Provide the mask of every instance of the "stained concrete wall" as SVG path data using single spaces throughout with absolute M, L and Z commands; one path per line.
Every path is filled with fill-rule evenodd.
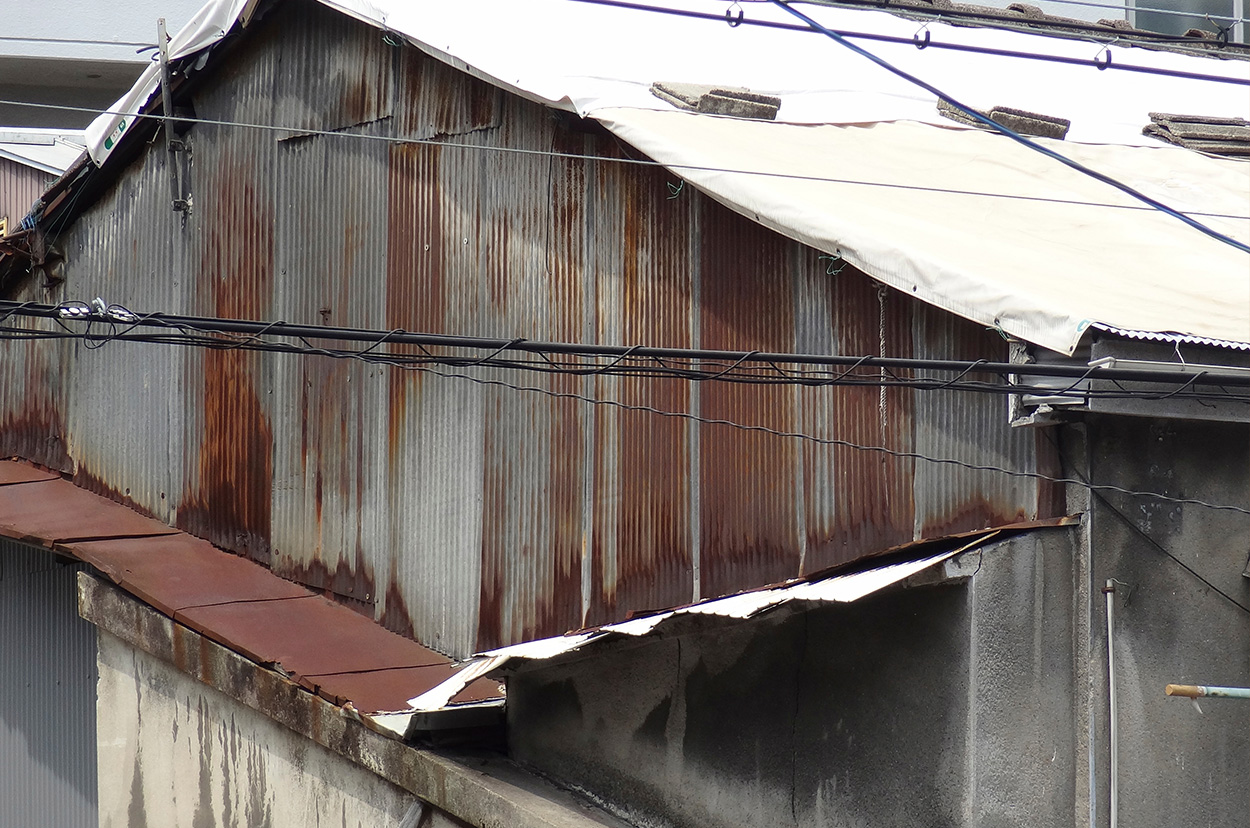
M 1073 611 L 1071 599 L 1078 530 L 1051 530 L 997 545 L 964 561 L 972 580 L 952 585 L 892 590 L 849 605 L 820 606 L 803 612 L 781 612 L 751 620 L 699 630 L 563 664 L 538 664 L 509 681 L 510 746 L 514 756 L 592 793 L 643 825 L 674 826 L 1026 826 L 1071 824 L 1074 812 L 1075 724 L 1072 714 Z
M 1163 695 L 1167 683 L 1250 686 L 1250 580 L 1243 576 L 1250 553 L 1250 517 L 1243 513 L 1101 491 L 1090 498 L 1091 581 L 1096 594 L 1090 609 L 1092 682 L 1096 689 L 1094 712 L 1095 732 L 1107 733 L 1105 597 L 1098 591 L 1110 577 L 1117 580 L 1115 637 L 1120 737 L 1120 824 L 1134 826 L 1247 825 L 1250 815 L 1250 702 L 1214 699 L 1199 702 L 1201 712 L 1188 701 Z M 1250 507 L 1250 426 L 1119 417 L 1089 417 L 1084 429 L 1067 431 L 1067 454 L 1085 455 L 1084 475 L 1095 483 L 1244 508 Z M 1108 807 L 1106 739 L 1095 741 L 1098 767 L 1095 812 L 1104 820 Z
M 169 665 L 103 631 L 99 632 L 98 753 L 100 826 L 134 828 L 180 826 L 207 828 L 242 826 L 249 828 L 373 828 L 386 825 L 401 828 L 453 828 L 464 824 L 424 805 L 407 792 L 195 680 Z

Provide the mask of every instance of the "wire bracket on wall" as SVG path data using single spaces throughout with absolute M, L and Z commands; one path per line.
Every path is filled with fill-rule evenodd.
M 159 18 L 157 22 L 158 35 L 157 52 L 161 66 L 161 89 L 164 120 L 163 128 L 170 172 L 171 206 L 174 211 L 183 213 L 184 217 L 191 211 L 191 199 L 184 185 L 186 157 L 188 153 L 188 147 L 182 139 L 174 135 L 176 122 L 174 115 L 171 86 L 172 74 L 169 61 L 168 46 L 169 41 L 164 18 Z

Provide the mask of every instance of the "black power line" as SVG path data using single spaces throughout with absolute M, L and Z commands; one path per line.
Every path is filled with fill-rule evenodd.
M 954 43 L 940 43 L 929 39 L 922 48 L 956 51 L 1002 57 L 1008 57 L 1060 64 L 1086 66 L 1101 70 L 1111 70 L 1246 86 L 1250 86 L 1250 79 L 1246 79 L 1100 60 L 1096 57 L 1088 59 Z M 694 11 L 621 0 L 569 0 L 575 2 L 719 22 L 723 25 L 726 20 L 725 14 Z M 773 21 L 754 20 L 744 16 L 740 20 L 734 17 L 733 24 L 806 33 L 818 33 L 809 27 Z M 843 31 L 844 36 L 851 39 L 907 45 L 920 45 L 915 39 L 875 33 Z M 1160 42 L 1202 46 L 1219 45 L 1208 41 L 1196 41 L 1192 38 L 1163 35 L 1152 37 L 1150 32 L 1134 31 L 1133 35 Z M 1097 43 L 1108 46 L 1123 41 L 1123 34 L 1108 31 L 1104 28 L 1091 26 L 1095 33 L 1108 36 L 1106 40 L 1093 40 Z M 913 13 L 921 10 L 911 6 L 872 6 L 868 10 Z M 947 10 L 935 9 L 938 16 L 947 16 Z M 1011 18 L 1022 23 L 1030 22 L 1022 18 Z M 979 14 L 968 16 L 985 17 Z
M 811 28 L 896 76 L 922 89 L 954 107 L 973 120 L 1026 147 L 1058 162 L 1082 174 L 1115 188 L 1134 199 L 1178 220 L 1209 237 L 1250 255 L 1250 245 L 1222 233 L 1112 177 L 1084 165 L 1042 145 L 1004 126 L 956 99 L 922 79 L 903 70 L 874 54 L 854 44 L 842 33 L 833 31 L 792 6 L 790 0 L 769 0 L 773 4 L 806 23 Z
M 490 367 L 514 367 L 492 363 L 493 353 L 483 357 L 451 361 L 446 358 L 415 361 L 375 350 L 401 331 L 383 332 L 381 338 L 363 350 L 341 350 L 316 347 L 300 338 L 302 344 L 264 342 L 259 336 L 270 335 L 277 323 L 267 323 L 254 334 L 241 334 L 209 332 L 202 336 L 183 334 L 179 328 L 170 333 L 135 336 L 122 332 L 102 334 L 66 330 L 62 332 L 33 331 L 28 329 L 7 329 L 3 334 L 19 338 L 82 339 L 89 347 L 97 348 L 118 340 L 205 347 L 221 350 L 253 350 L 357 360 L 374 365 L 382 365 L 495 387 L 622 410 L 731 428 L 737 430 L 880 454 L 896 459 L 918 461 L 1026 479 L 1077 486 L 1095 492 L 1103 491 L 1250 515 L 1250 509 L 1213 503 L 1193 498 L 1179 498 L 1155 492 L 1136 491 L 1113 485 L 1094 484 L 1081 480 L 927 455 L 877 446 L 748 424 L 720 418 L 708 418 L 686 412 L 673 411 L 534 386 L 523 386 L 499 380 L 442 370 L 439 365 Z M 112 325 L 136 327 L 141 318 L 117 319 L 131 312 L 116 306 L 106 306 L 106 314 L 76 313 L 69 318 L 94 324 L 105 318 Z M 12 306 L 0 320 L 32 307 L 27 303 L 5 303 Z M 510 340 L 493 352 L 498 353 L 524 340 Z M 597 374 L 603 371 L 587 371 L 583 374 Z M 197 317 L 172 317 L 187 320 Z M 722 370 L 716 378 L 726 376 Z M 303 326 L 318 330 L 318 326 Z
M 1055 378 L 1080 383 L 1093 380 L 1161 385 L 1173 391 L 1197 387 L 1250 388 L 1250 372 L 1212 372 L 1198 365 L 1193 372 L 1132 368 L 1112 368 L 1070 365 L 891 357 L 869 355 L 855 356 L 593 344 L 497 338 L 298 324 L 281 321 L 258 321 L 158 313 L 139 313 L 114 305 L 98 310 L 83 302 L 67 302 L 55 305 L 0 300 L 0 320 L 14 316 L 120 324 L 129 329 L 144 328 L 190 330 L 202 333 L 283 337 L 369 344 L 372 350 L 387 344 L 487 352 L 485 357 L 455 357 L 457 364 L 485 364 L 508 352 L 542 356 L 544 364 L 563 368 L 549 359 L 549 355 L 615 360 L 613 364 L 585 366 L 569 373 L 622 374 L 626 361 L 650 360 L 661 368 L 675 361 L 729 366 L 706 378 L 728 378 L 745 367 L 791 365 L 825 368 L 952 372 L 957 380 L 972 374 Z M 827 375 L 814 376 L 776 371 L 787 384 L 801 384 L 804 379 L 826 385 Z M 1061 394 L 1063 390 L 1048 386 L 1029 386 L 1026 393 Z M 994 390 L 1021 393 L 1013 387 L 993 386 Z M 942 380 L 925 379 L 927 386 L 943 386 Z M 94 334 L 99 339 L 122 338 L 116 334 Z M 1148 396 L 1140 392 L 1125 391 L 1130 396 Z

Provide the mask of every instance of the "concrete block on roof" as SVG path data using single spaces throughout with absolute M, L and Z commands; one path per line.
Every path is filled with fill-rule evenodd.
M 1007 107 L 995 106 L 987 112 L 980 112 L 983 116 L 1019 134 L 1059 139 L 1063 141 L 1071 125 L 1070 120 L 1048 115 Z M 942 116 L 959 123 L 984 129 L 988 128 L 945 101 L 940 100 L 937 105 L 938 111 Z
M 657 82 L 652 84 L 651 91 L 653 95 L 681 109 L 703 113 L 762 120 L 775 120 L 781 103 L 780 97 L 759 94 L 743 87 L 726 87 L 698 84 Z

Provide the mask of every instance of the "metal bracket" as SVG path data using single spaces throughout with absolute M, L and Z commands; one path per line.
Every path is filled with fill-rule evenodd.
M 163 126 L 166 148 L 169 158 L 171 198 L 171 206 L 174 211 L 186 214 L 190 213 L 191 199 L 184 195 L 181 177 L 181 160 L 178 154 L 188 152 L 185 142 L 173 135 L 174 123 L 174 114 L 171 88 L 172 74 L 170 69 L 168 49 L 168 37 L 164 18 L 159 18 L 157 22 L 158 36 L 158 50 L 161 67 L 161 83 L 162 103 L 164 119 Z

